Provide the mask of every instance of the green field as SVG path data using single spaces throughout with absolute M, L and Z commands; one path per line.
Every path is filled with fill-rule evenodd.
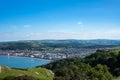
M 0 76 L 0 80 L 2 80 L 7 77 L 14 76 L 14 77 L 23 76 L 25 75 L 34 77 L 40 80 L 53 80 L 54 74 L 52 73 L 53 72 L 44 68 L 40 68 L 39 66 L 39 68 L 35 68 L 23 69 L 12 69 L 8 67 L 2 66 L 1 69 Z

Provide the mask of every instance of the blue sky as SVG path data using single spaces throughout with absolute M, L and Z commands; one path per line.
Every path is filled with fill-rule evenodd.
M 50 39 L 120 39 L 120 0 L 0 0 L 0 41 L 6 41 L 25 40 L 31 40 Z

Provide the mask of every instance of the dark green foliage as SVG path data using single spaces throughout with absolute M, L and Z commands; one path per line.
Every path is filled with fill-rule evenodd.
M 107 66 L 103 65 L 101 65 L 99 64 L 94 67 L 92 67 L 88 64 L 84 63 L 84 60 L 80 58 L 71 58 L 69 59 L 65 59 L 54 62 L 44 66 L 42 67 L 45 67 L 54 71 L 55 75 L 55 76 L 54 80 L 112 80 L 112 76 L 108 70 Z
M 60 80 L 58 79 L 67 80 L 112 80 L 112 76 L 109 72 L 107 67 L 106 66 L 98 65 L 93 68 L 89 65 L 84 63 L 82 63 L 77 66 L 75 66 L 65 67 L 55 72 L 56 75 L 55 76 L 54 80 Z
M 16 80 L 14 78 L 16 77 L 13 76 L 9 76 L 3 79 L 4 80 Z
M 65 66 L 74 65 L 74 64 L 77 65 L 82 62 L 83 62 L 83 59 L 81 58 L 67 58 L 69 59 L 64 59 L 56 61 L 46 65 L 45 65 L 41 67 L 46 67 L 47 69 L 56 70 L 58 69 L 59 71 L 59 68 L 65 67 Z M 61 66 L 62 66 L 63 67 L 61 67 Z
M 29 70 L 26 68 L 11 68 L 13 69 L 25 71 Z
M 90 64 L 90 65 L 94 66 L 100 63 L 101 64 L 107 64 L 107 62 L 106 61 L 111 58 L 112 58 L 112 56 L 109 51 L 101 50 L 97 50 L 97 52 L 96 53 L 89 56 L 85 58 L 85 62 Z
M 10 76 L 3 79 L 4 80 L 40 80 L 31 76 L 23 75 L 25 76 L 20 76 L 16 77 Z
M 111 73 L 112 74 L 115 76 L 120 76 L 120 53 L 117 54 L 111 51 L 100 50 L 99 49 L 96 53 L 89 56 L 85 58 L 85 63 L 89 64 L 94 67 L 95 66 L 98 64 L 100 64 L 105 65 L 109 67 L 109 70 Z
M 112 80 L 112 75 L 116 77 L 116 76 L 120 76 L 120 52 L 112 50 L 107 51 L 103 50 L 97 50 L 96 53 L 93 54 L 83 59 L 79 58 L 75 58 L 65 59 L 54 62 L 51 63 L 44 66 L 42 67 L 45 67 L 54 71 L 55 75 L 55 76 L 54 80 Z

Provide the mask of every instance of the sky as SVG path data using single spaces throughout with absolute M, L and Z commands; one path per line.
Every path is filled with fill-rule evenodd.
M 53 39 L 120 39 L 120 0 L 0 0 L 0 41 L 7 41 L 26 40 L 34 40 Z

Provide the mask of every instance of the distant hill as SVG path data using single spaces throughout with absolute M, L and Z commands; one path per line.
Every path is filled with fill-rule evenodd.
M 2 66 L 1 65 L 0 79 L 1 80 L 53 80 L 53 76 L 54 76 L 52 72 L 53 71 L 48 70 L 44 68 L 36 68 L 22 69 L 13 69 L 8 67 Z
M 68 40 L 27 40 L 21 41 L 5 42 L 0 42 L 0 49 L 5 50 L 14 50 L 18 49 L 22 50 L 25 49 L 23 50 L 27 49 L 31 49 L 40 50 L 47 49 L 62 48 L 90 48 L 94 47 L 92 48 L 101 47 L 111 47 L 120 46 L 120 40 L 107 40 L 103 39 L 89 40 L 77 40 L 72 39 Z

